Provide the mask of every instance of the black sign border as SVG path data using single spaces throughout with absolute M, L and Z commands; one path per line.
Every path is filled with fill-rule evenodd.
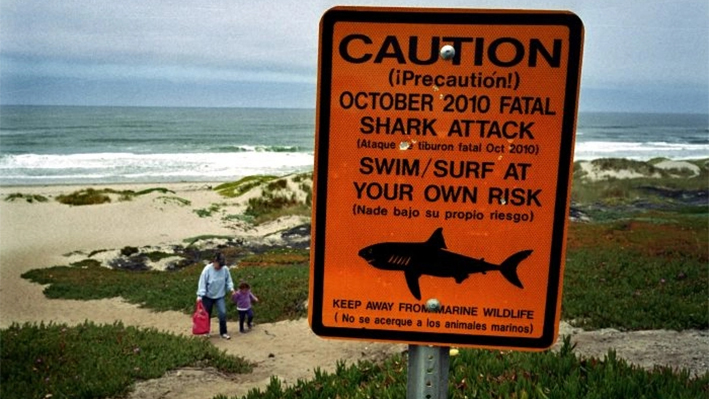
M 503 12 L 472 10 L 429 12 L 421 10 L 401 9 L 375 10 L 334 8 L 324 14 L 321 21 L 321 41 L 320 46 L 317 109 L 317 150 L 316 190 L 313 237 L 311 253 L 312 270 L 311 279 L 311 327 L 314 333 L 324 337 L 373 340 L 406 343 L 460 345 L 538 349 L 545 349 L 554 344 L 557 306 L 561 290 L 559 288 L 565 225 L 567 216 L 568 183 L 570 176 L 578 95 L 583 37 L 583 23 L 575 14 L 555 12 Z M 331 113 L 333 37 L 335 25 L 339 22 L 426 24 L 564 26 L 569 29 L 569 46 L 564 108 L 561 131 L 562 136 L 558 169 L 548 286 L 543 333 L 539 338 L 509 337 L 431 332 L 411 332 L 396 330 L 383 330 L 359 328 L 331 327 L 323 325 L 322 314 L 324 297 L 325 241 L 328 158 Z

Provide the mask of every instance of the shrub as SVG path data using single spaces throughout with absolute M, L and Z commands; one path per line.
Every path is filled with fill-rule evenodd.
M 210 217 L 216 212 L 220 211 L 222 205 L 218 204 L 211 204 L 209 208 L 204 208 L 193 210 L 200 218 Z
M 158 201 L 163 203 L 164 204 L 175 204 L 179 206 L 187 206 L 191 205 L 191 201 L 190 201 L 186 199 L 174 196 L 160 196 L 155 199 L 155 201 Z
M 116 195 L 119 197 L 119 201 L 128 201 L 133 199 L 134 197 L 149 194 L 153 192 L 168 193 L 174 193 L 174 192 L 165 188 L 151 188 L 135 192 L 131 190 L 124 190 L 120 191 L 108 188 L 99 190 L 88 188 L 87 189 L 79 190 L 67 195 L 61 195 L 57 196 L 56 200 L 63 204 L 80 206 L 83 205 L 92 205 L 112 202 L 110 195 Z
M 274 176 L 254 175 L 256 176 L 251 176 L 245 177 L 235 182 L 222 183 L 213 189 L 221 195 L 230 198 L 238 197 L 242 195 L 253 188 L 277 178 Z
M 47 202 L 48 198 L 41 195 L 35 194 L 30 194 L 14 193 L 6 196 L 5 201 L 9 202 L 13 202 L 16 200 L 24 200 L 29 203 L 40 202 Z
M 56 197 L 56 200 L 62 204 L 78 206 L 87 205 L 93 205 L 107 203 L 111 202 L 111 198 L 103 191 L 98 191 L 92 188 L 89 188 L 84 190 L 80 190 L 67 195 L 60 195 Z
M 271 191 L 282 190 L 286 188 L 287 188 L 287 180 L 283 179 L 278 179 L 267 184 L 266 187 L 265 191 Z

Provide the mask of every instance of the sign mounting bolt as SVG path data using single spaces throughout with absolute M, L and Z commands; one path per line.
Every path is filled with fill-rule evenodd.
M 452 59 L 455 55 L 456 52 L 454 47 L 450 45 L 444 45 L 440 50 L 440 55 L 444 60 L 448 60 Z
M 426 308 L 429 312 L 436 312 L 440 310 L 441 305 L 438 299 L 434 298 L 432 298 L 427 300 L 426 305 L 425 304 Z

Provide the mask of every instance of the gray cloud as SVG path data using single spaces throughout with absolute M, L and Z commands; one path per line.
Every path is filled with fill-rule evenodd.
M 0 83 L 4 88 L 0 101 L 5 103 L 42 97 L 41 88 L 25 88 L 20 83 L 36 80 L 55 85 L 68 79 L 97 84 L 102 80 L 111 81 L 111 87 L 131 93 L 138 93 L 152 84 L 164 91 L 165 85 L 187 83 L 195 89 L 200 81 L 211 88 L 223 81 L 239 93 L 238 82 L 266 82 L 273 84 L 311 85 L 314 91 L 317 68 L 318 22 L 323 12 L 335 4 L 331 1 L 274 0 L 265 2 L 232 0 L 181 1 L 109 0 L 88 1 L 4 0 L 0 4 Z M 542 2 L 518 1 L 495 2 L 485 1 L 475 4 L 480 7 L 566 9 L 576 12 L 584 21 L 586 34 L 582 88 L 602 91 L 610 88 L 614 92 L 626 85 L 633 88 L 644 85 L 665 90 L 679 88 L 700 102 L 709 91 L 709 7 L 705 0 L 655 1 L 619 1 L 605 0 L 589 2 L 559 0 Z M 470 1 L 394 1 L 390 5 L 469 7 Z M 290 103 L 310 102 L 314 107 L 314 98 L 291 98 Z M 143 88 L 126 86 L 132 84 Z
M 287 65 L 301 69 L 311 67 L 317 50 L 317 40 L 301 40 L 304 34 L 317 35 L 317 28 L 307 28 L 306 21 L 317 20 L 317 14 L 296 14 L 292 6 L 297 2 L 284 3 L 280 10 L 253 2 L 221 1 L 210 1 L 208 6 L 200 6 L 190 2 L 151 2 L 131 1 L 94 1 L 90 2 L 56 1 L 18 2 L 11 8 L 12 2 L 4 1 L 2 8 L 2 25 L 3 53 L 83 63 L 139 65 L 149 63 L 160 63 L 167 65 L 228 67 L 238 68 L 242 65 L 253 68 L 265 69 L 273 65 Z M 287 15 L 299 15 L 288 20 Z

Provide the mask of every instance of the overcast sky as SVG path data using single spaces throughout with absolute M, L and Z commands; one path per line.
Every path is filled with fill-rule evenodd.
M 583 20 L 586 32 L 582 76 L 581 111 L 709 112 L 709 2 L 702 0 L 486 1 L 425 1 L 421 0 L 374 2 L 287 0 L 249 1 L 242 0 L 160 1 L 138 0 L 0 0 L 0 104 L 52 104 L 85 105 L 285 107 L 314 108 L 317 72 L 318 24 L 323 12 L 337 4 L 451 7 L 556 9 L 573 11 Z

